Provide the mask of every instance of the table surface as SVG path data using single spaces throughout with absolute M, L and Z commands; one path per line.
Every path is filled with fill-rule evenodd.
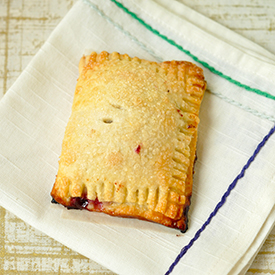
M 1 0 L 0 5 L 0 100 L 39 49 L 59 22 L 77 0 L 58 0 L 54 1 L 46 0 Z M 106 274 L 110 275 L 114 273 L 64 246 L 28 225 L 0 206 L 0 274 L 90 274 L 99 275 Z M 275 38 L 275 0 L 236 0 L 232 1 L 224 0 L 177 0 L 262 46 L 271 52 L 275 54 L 274 42 Z M 275 228 L 274 228 L 248 270 L 246 275 L 275 274 Z

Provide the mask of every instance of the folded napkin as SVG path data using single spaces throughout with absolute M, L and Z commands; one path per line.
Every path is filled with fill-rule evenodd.
M 240 173 L 258 145 L 269 132 L 275 121 L 275 56 L 242 37 L 195 12 L 178 2 L 169 0 L 103 0 L 79 0 L 57 27 L 35 57 L 0 102 L 0 204 L 34 227 L 42 231 L 72 249 L 94 260 L 118 274 L 165 274 L 184 246 L 189 243 L 208 218 L 229 186 Z M 86 50 L 127 53 L 131 56 L 152 60 L 187 60 L 203 67 L 208 86 L 201 108 L 198 146 L 188 230 L 185 234 L 154 224 L 126 219 L 108 218 L 97 213 L 66 211 L 60 206 L 51 204 L 50 192 L 56 176 L 64 131 L 69 116 L 78 73 L 78 61 Z M 244 274 L 250 263 L 273 226 L 275 219 L 275 136 L 271 135 L 231 192 L 213 219 L 173 269 L 172 274 L 221 274 Z

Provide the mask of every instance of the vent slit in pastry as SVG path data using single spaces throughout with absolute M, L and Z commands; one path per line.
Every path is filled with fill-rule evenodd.
M 116 104 L 114 104 L 110 103 L 111 106 L 117 109 L 122 109 L 122 107 Z
M 65 132 L 56 180 L 51 192 L 53 200 L 69 208 L 76 208 L 101 212 L 111 215 L 122 217 L 133 217 L 157 223 L 184 231 L 187 229 L 188 213 L 192 191 L 193 175 L 193 167 L 195 158 L 200 106 L 206 86 L 202 70 L 194 64 L 184 61 L 167 61 L 158 63 L 131 57 L 125 54 L 103 52 L 99 54 L 94 52 L 87 56 L 82 56 L 79 65 L 79 76 L 75 91 L 71 114 Z
M 103 122 L 108 124 L 113 123 L 113 120 L 110 118 L 105 118 L 104 117 Z

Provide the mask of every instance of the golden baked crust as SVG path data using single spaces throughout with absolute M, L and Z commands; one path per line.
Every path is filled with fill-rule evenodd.
M 187 227 L 187 213 L 192 192 L 193 165 L 195 159 L 199 108 L 206 86 L 202 69 L 189 62 L 177 61 L 158 63 L 130 57 L 125 54 L 103 52 L 99 54 L 94 52 L 89 56 L 83 57 L 80 62 L 79 69 L 80 74 L 76 87 L 72 109 L 72 113 L 65 132 L 59 164 L 59 170 L 51 194 L 55 201 L 67 207 L 80 208 L 92 211 L 98 211 L 117 216 L 138 218 L 148 220 L 185 231 Z

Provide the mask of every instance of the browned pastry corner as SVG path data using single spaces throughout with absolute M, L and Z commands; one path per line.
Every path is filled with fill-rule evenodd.
M 103 212 L 111 215 L 123 217 L 133 217 L 155 222 L 167 226 L 185 231 L 187 227 L 187 216 L 192 190 L 193 167 L 195 159 L 199 109 L 206 86 L 202 69 L 189 62 L 181 61 L 169 61 L 158 63 L 122 55 L 116 52 L 110 54 L 106 52 L 98 54 L 94 52 L 89 56 L 84 56 L 81 60 L 79 66 L 80 75 L 76 86 L 71 116 L 67 125 L 64 137 L 57 176 L 51 194 L 55 201 L 69 208 L 77 208 Z

